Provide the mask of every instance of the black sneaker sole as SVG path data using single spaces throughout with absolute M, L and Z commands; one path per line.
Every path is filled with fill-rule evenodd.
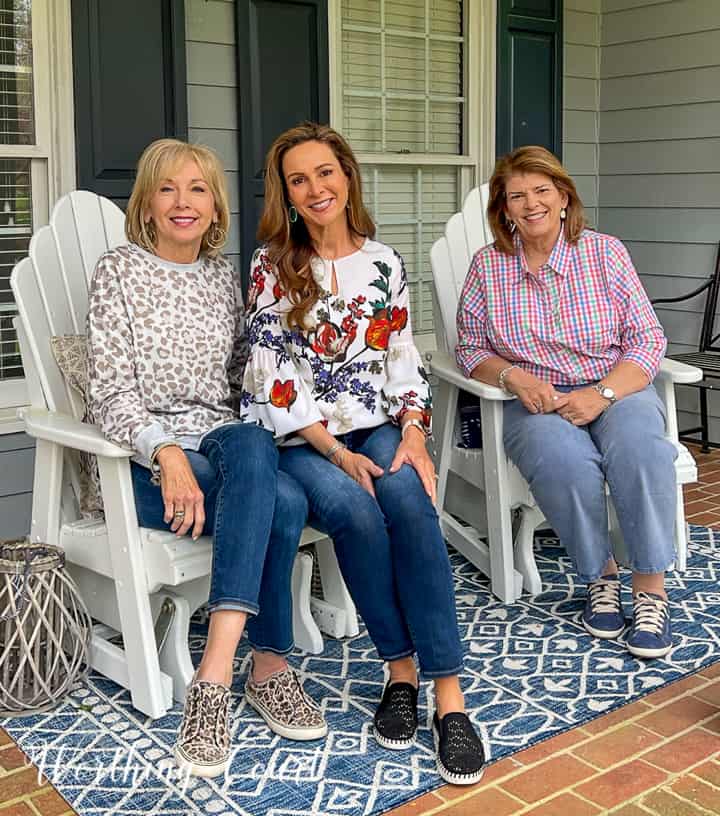
M 417 730 L 412 737 L 402 740 L 389 738 L 380 734 L 375 725 L 373 725 L 373 734 L 376 741 L 383 747 L 390 750 L 395 750 L 399 751 L 408 749 L 414 745 L 416 740 Z

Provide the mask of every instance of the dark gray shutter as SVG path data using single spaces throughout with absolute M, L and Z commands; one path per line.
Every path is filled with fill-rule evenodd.
M 76 139 L 78 188 L 91 190 L 122 203 L 128 198 L 132 187 L 137 159 L 144 148 L 153 140 L 163 137 L 187 138 L 187 115 L 184 17 L 184 0 L 72 0 L 72 25 Z
M 244 280 L 250 256 L 256 244 L 255 235 L 263 204 L 263 172 L 265 155 L 271 143 L 281 132 L 303 120 L 327 123 L 329 119 L 329 96 L 327 20 L 327 0 L 237 0 L 238 85 L 239 101 L 238 107 L 240 142 L 241 262 Z
M 517 147 L 528 144 L 544 145 L 560 158 L 562 149 L 562 21 L 563 9 L 561 0 L 498 0 L 498 27 L 496 153 L 501 155 Z

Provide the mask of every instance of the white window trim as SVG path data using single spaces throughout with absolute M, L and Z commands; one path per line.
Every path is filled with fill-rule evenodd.
M 465 37 L 467 52 L 464 82 L 464 94 L 465 106 L 463 143 L 465 151 L 463 155 L 431 154 L 418 153 L 404 154 L 357 152 L 357 158 L 361 165 L 455 166 L 459 168 L 460 195 L 462 200 L 474 185 L 482 183 L 490 177 L 495 161 L 496 75 L 497 0 L 466 0 L 467 19 L 465 23 Z M 341 132 L 343 125 L 342 53 L 342 0 L 330 0 L 328 9 L 329 21 L 328 41 L 329 45 L 330 125 Z M 437 338 L 433 333 L 422 333 L 415 336 L 416 345 L 421 353 L 437 349 Z
M 33 230 L 48 223 L 51 206 L 64 194 L 76 187 L 71 26 L 70 0 L 32 0 L 32 17 L 34 104 L 37 144 L 33 146 L 0 146 L 0 157 L 31 158 L 32 201 Z M 0 382 L 0 435 L 22 431 L 22 424 L 16 418 L 17 408 L 29 403 L 25 379 Z

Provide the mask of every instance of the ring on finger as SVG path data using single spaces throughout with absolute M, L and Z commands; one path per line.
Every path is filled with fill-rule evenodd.
M 181 509 L 175 511 L 174 516 L 175 519 L 183 519 L 185 516 L 185 511 Z

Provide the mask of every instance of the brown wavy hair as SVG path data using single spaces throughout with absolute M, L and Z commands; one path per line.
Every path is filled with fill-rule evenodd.
M 557 188 L 568 195 L 567 214 L 564 227 L 566 240 L 572 244 L 576 243 L 587 224 L 582 203 L 572 178 L 557 157 L 544 147 L 532 145 L 518 148 L 498 159 L 489 183 L 489 201 L 487 211 L 489 224 L 494 237 L 496 249 L 508 255 L 516 255 L 510 223 L 505 213 L 506 197 L 506 184 L 514 174 L 539 173 L 549 177 Z
M 283 157 L 289 149 L 312 140 L 325 144 L 332 150 L 349 182 L 347 215 L 349 228 L 354 236 L 374 239 L 375 225 L 363 202 L 360 169 L 352 150 L 346 140 L 336 131 L 328 126 L 310 122 L 303 122 L 278 136 L 268 151 L 265 170 L 265 202 L 257 233 L 258 240 L 266 245 L 270 261 L 276 266 L 280 284 L 292 305 L 286 317 L 289 326 L 304 330 L 306 316 L 321 296 L 321 290 L 311 272 L 311 260 L 316 252 L 306 225 L 300 215 L 293 224 L 289 218 L 289 198 L 282 168 Z
M 144 217 L 149 207 L 151 198 L 159 188 L 160 183 L 182 164 L 188 161 L 194 161 L 200 169 L 214 198 L 214 204 L 218 217 L 217 224 L 225 238 L 221 243 L 210 246 L 208 242 L 208 231 L 203 235 L 200 253 L 213 257 L 218 254 L 227 237 L 230 219 L 230 210 L 225 173 L 218 157 L 210 148 L 197 144 L 190 144 L 176 139 L 164 138 L 153 142 L 145 148 L 138 162 L 136 177 L 126 212 L 125 232 L 128 240 L 153 253 L 157 252 L 152 230 L 149 230 Z

